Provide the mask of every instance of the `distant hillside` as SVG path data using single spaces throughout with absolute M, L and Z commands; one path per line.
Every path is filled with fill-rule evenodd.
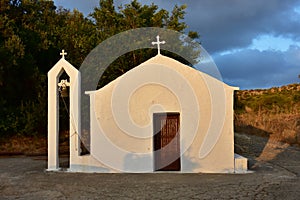
M 286 142 L 292 144 L 300 144 L 300 84 L 291 84 L 280 87 L 274 87 L 269 89 L 247 90 L 236 91 L 235 96 L 235 128 L 236 132 L 240 132 L 264 136 L 279 141 Z

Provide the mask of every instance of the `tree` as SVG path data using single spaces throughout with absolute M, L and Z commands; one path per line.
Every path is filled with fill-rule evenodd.
M 186 5 L 179 6 L 175 5 L 171 13 L 164 9 L 159 9 L 158 6 L 153 4 L 149 5 L 143 5 L 136 0 L 134 0 L 130 3 L 115 9 L 113 0 L 100 0 L 100 7 L 95 8 L 93 13 L 89 15 L 95 21 L 99 43 L 108 38 L 120 32 L 132 29 L 144 27 L 157 27 L 171 29 L 183 33 L 188 26 L 183 21 L 185 13 Z M 156 55 L 156 51 L 152 49 L 143 49 L 141 50 L 137 50 L 126 54 L 117 59 L 104 73 L 99 83 L 100 88 L 139 64 Z M 194 55 L 194 59 L 196 60 L 200 52 L 192 48 L 187 48 L 182 44 L 186 41 L 181 41 L 180 47 L 183 48 L 177 51 L 189 51 L 191 55 Z M 169 52 L 164 52 L 165 55 L 172 57 L 186 64 L 191 64 L 179 56 Z M 198 34 L 195 32 L 190 32 L 189 35 L 193 38 L 198 38 Z M 174 38 L 172 43 L 179 43 L 178 38 Z
M 47 80 L 46 74 L 55 63 L 60 59 L 59 52 L 64 48 L 68 53 L 67 59 L 70 63 L 79 68 L 85 58 L 93 48 L 106 39 L 123 31 L 141 27 L 161 27 L 175 30 L 183 33 L 187 26 L 183 21 L 185 13 L 185 6 L 175 6 L 171 13 L 163 9 L 159 9 L 156 4 L 144 5 L 135 0 L 116 9 L 113 0 L 100 0 L 98 5 L 88 18 L 77 10 L 72 11 L 62 8 L 57 9 L 53 2 L 48 0 L 0 0 L 0 108 L 0 135 L 17 134 L 34 135 L 38 133 L 45 134 L 46 130 Z M 117 59 L 105 73 L 100 82 L 102 86 L 156 54 L 156 50 L 150 49 L 141 49 L 124 55 Z M 181 58 L 169 52 L 163 52 L 181 61 L 186 62 Z M 197 33 L 190 31 L 189 36 L 198 37 Z M 195 56 L 199 53 L 189 49 Z M 181 51 L 188 51 L 183 46 Z
M 95 35 L 94 24 L 86 18 L 78 11 L 71 11 L 63 9 L 56 9 L 53 1 L 43 0 L 1 0 L 0 13 L 0 93 L 5 95 L 0 95 L 0 103 L 1 109 L 0 135 L 7 134 L 25 133 L 30 135 L 39 132 L 45 133 L 46 127 L 46 111 L 47 97 L 46 99 L 47 81 L 46 74 L 49 70 L 57 61 L 60 58 L 59 53 L 63 48 L 70 52 L 69 61 L 73 63 L 79 67 L 84 58 L 95 45 L 92 35 Z
M 82 13 L 77 10 L 71 12 L 66 10 L 58 10 L 58 22 L 61 26 L 58 27 L 57 35 L 58 37 L 57 41 L 58 41 L 57 45 L 68 52 L 68 59 L 74 66 L 79 67 L 88 53 L 98 44 L 97 42 L 95 26 L 92 21 L 84 17 Z
M 2 109 L 1 116 L 0 130 L 1 134 L 8 133 L 21 133 L 28 132 L 28 135 L 39 130 L 39 124 L 44 124 L 42 120 L 46 114 L 45 107 L 39 107 L 46 104 L 45 93 L 45 87 L 46 75 L 40 73 L 39 62 L 43 54 L 49 47 L 48 27 L 47 23 L 55 14 L 55 7 L 52 1 L 25 1 L 17 0 L 11 1 L 1 0 L 0 25 L 0 66 L 1 70 L 0 75 L 0 93 L 6 95 L 1 95 L 0 100 L 0 105 Z M 44 60 L 42 67 L 48 62 Z M 43 118 L 40 118 L 39 113 Z

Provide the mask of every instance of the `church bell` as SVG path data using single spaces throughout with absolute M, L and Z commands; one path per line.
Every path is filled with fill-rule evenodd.
M 68 97 L 69 96 L 68 92 L 68 88 L 66 87 L 62 87 L 60 91 L 60 92 L 61 97 L 65 98 L 63 97 Z
M 70 83 L 66 80 L 61 80 L 60 84 L 59 82 L 58 84 L 59 88 L 60 96 L 64 98 L 64 97 L 68 97 L 69 95 L 68 86 L 70 86 Z

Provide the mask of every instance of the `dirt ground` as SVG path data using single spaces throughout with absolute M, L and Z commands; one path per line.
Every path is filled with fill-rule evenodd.
M 245 156 L 249 158 L 249 167 L 252 173 L 242 174 L 191 174 L 169 173 L 141 174 L 91 174 L 59 172 L 45 172 L 47 164 L 47 156 L 38 156 L 28 157 L 24 156 L 10 157 L 0 157 L 0 199 L 286 199 L 299 199 L 300 195 L 300 148 L 290 146 L 286 144 L 273 142 L 268 138 L 262 138 L 253 136 L 238 134 L 235 139 L 237 143 L 236 149 Z

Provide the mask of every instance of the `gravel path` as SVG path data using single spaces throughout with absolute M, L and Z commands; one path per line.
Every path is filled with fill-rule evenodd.
M 0 157 L 0 199 L 286 199 L 299 199 L 300 195 L 300 149 L 297 147 L 291 147 L 284 144 L 275 144 L 259 138 L 251 138 L 251 143 L 243 144 L 244 154 L 250 158 L 249 166 L 253 173 L 243 174 L 182 174 L 166 173 L 144 174 L 85 174 L 81 173 L 45 172 L 47 164 L 45 156 L 27 157 Z

